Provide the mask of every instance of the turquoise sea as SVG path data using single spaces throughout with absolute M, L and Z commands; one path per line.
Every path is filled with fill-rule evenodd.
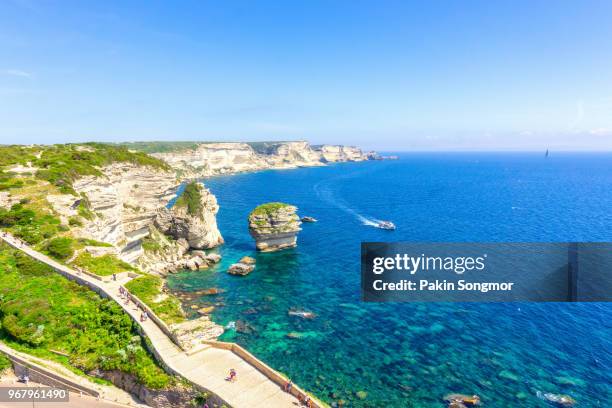
M 487 407 L 552 407 L 537 396 L 538 392 L 570 394 L 580 407 L 612 407 L 612 304 L 535 304 L 400 303 L 368 304 L 360 302 L 360 241 L 466 241 L 489 242 L 612 241 L 612 154 L 552 153 L 547 160 L 541 153 L 506 153 L 400 154 L 400 160 L 338 164 L 325 167 L 240 174 L 203 180 L 221 203 L 217 221 L 227 243 L 217 250 L 224 256 L 220 265 L 212 270 L 180 273 L 169 277 L 172 290 L 191 292 L 212 286 L 226 290 L 222 294 L 194 298 L 194 305 L 217 305 L 212 317 L 224 326 L 234 321 L 238 330 L 229 329 L 221 339 L 241 343 L 254 354 L 330 404 L 343 400 L 346 407 L 444 407 L 443 396 L 449 393 L 479 394 Z M 295 249 L 269 254 L 257 254 L 247 228 L 247 215 L 257 204 L 279 200 L 299 206 L 299 214 L 317 217 L 318 223 L 304 224 Z M 247 277 L 230 276 L 224 271 L 245 254 L 257 258 L 257 269 Z M 374 219 L 392 220 L 397 226 L 397 231 L 383 231 L 367 224 Z M 317 314 L 312 321 L 288 315 L 290 308 L 303 308 Z

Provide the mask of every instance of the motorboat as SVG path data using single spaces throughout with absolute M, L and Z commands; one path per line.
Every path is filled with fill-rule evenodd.
M 388 230 L 395 230 L 396 228 L 395 224 L 390 221 L 379 221 L 376 226 L 378 228 Z

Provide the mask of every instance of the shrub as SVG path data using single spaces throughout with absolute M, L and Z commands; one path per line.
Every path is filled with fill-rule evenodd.
M 83 245 L 87 246 L 106 247 L 112 247 L 112 244 L 91 239 L 83 238 L 79 238 L 77 241 Z
M 90 206 L 89 202 L 87 198 L 82 198 L 77 208 L 77 211 L 80 216 L 88 220 L 92 220 L 94 218 L 95 214 L 90 210 Z
M 201 215 L 202 206 L 201 203 L 201 193 L 202 185 L 194 181 L 186 185 L 182 195 L 176 200 L 175 205 L 179 207 L 187 207 L 187 213 L 193 216 Z
M 136 296 L 146 304 L 154 311 L 156 315 L 168 324 L 177 323 L 185 320 L 185 315 L 181 308 L 178 299 L 171 295 L 160 301 L 157 301 L 159 296 L 163 293 L 161 291 L 163 284 L 161 278 L 151 275 L 145 275 L 132 280 L 125 285 L 129 292 Z
M 83 224 L 79 218 L 77 217 L 70 217 L 69 220 L 69 225 L 73 227 L 79 227 L 83 225 Z
M 142 247 L 145 251 L 155 252 L 160 250 L 162 247 L 160 243 L 151 238 L 152 237 L 146 236 L 148 237 L 143 238 L 141 243 Z
M 1 373 L 8 369 L 12 367 L 12 364 L 8 357 L 1 353 L 0 354 L 0 373 Z
M 114 301 L 101 298 L 98 294 L 65 278 L 45 265 L 24 256 L 4 244 L 0 244 L 0 339 L 18 350 L 61 362 L 86 372 L 97 370 L 117 370 L 133 375 L 142 384 L 150 388 L 163 389 L 174 381 L 156 363 L 144 346 L 144 342 L 137 334 L 135 323 L 129 317 Z M 48 350 L 59 350 L 69 355 L 67 359 L 53 354 Z
M 76 265 L 85 269 L 90 272 L 100 276 L 107 276 L 126 271 L 135 271 L 136 269 L 129 264 L 117 258 L 116 256 L 109 254 L 97 257 L 92 256 L 90 253 L 83 252 L 77 256 L 73 262 Z
M 30 244 L 35 244 L 52 237 L 57 234 L 61 225 L 59 219 L 49 214 L 42 213 L 22 204 L 15 204 L 8 210 L 0 207 L 0 226 L 9 229 L 12 233 Z
M 53 257 L 60 260 L 65 260 L 71 257 L 74 253 L 73 244 L 73 240 L 69 238 L 65 237 L 59 237 L 51 240 L 49 242 L 46 246 L 46 251 Z
M 258 206 L 252 211 L 250 215 L 268 215 L 272 214 L 278 210 L 282 208 L 284 208 L 290 206 L 289 204 L 278 202 L 272 202 L 268 203 L 262 204 Z

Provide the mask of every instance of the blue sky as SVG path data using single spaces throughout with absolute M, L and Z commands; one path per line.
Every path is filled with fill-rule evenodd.
M 343 143 L 384 150 L 463 149 L 612 149 L 612 2 L 568 1 L 314 1 L 194 1 L 164 2 L 7 0 L 0 2 L 0 139 L 2 143 L 54 143 L 74 141 L 181 140 L 272 140 L 305 139 L 315 143 Z

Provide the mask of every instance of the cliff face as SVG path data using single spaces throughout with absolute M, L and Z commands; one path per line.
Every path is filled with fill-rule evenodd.
M 268 203 L 258 206 L 249 216 L 249 231 L 251 235 L 255 240 L 257 249 L 263 252 L 271 252 L 286 248 L 295 247 L 297 244 L 297 235 L 300 230 L 301 221 L 296 213 L 297 207 L 282 203 Z
M 175 173 L 127 163 L 117 163 L 101 169 L 103 176 L 89 176 L 78 179 L 73 184 L 78 196 L 68 194 L 49 196 L 48 200 L 64 220 L 74 217 L 81 217 L 83 225 L 71 228 L 75 236 L 92 239 L 112 244 L 114 248 L 107 248 L 123 260 L 135 264 L 149 272 L 163 275 L 184 268 L 205 267 L 209 262 L 205 259 L 191 256 L 188 252 L 189 248 L 211 248 L 223 242 L 216 223 L 216 214 L 218 210 L 216 199 L 207 189 L 201 188 L 201 213 L 196 217 L 186 214 L 182 208 L 177 207 L 171 211 L 165 208 L 169 201 L 175 196 L 179 183 Z M 160 234 L 154 226 L 156 219 L 164 226 L 172 224 L 172 233 L 178 240 L 170 240 Z M 147 244 L 155 247 L 154 251 L 144 251 Z
M 374 152 L 364 153 L 356 147 L 323 145 L 314 147 L 303 141 L 290 142 L 236 143 L 195 143 L 175 151 L 151 154 L 169 163 L 171 169 L 154 168 L 128 162 L 117 162 L 100 168 L 102 175 L 81 177 L 72 184 L 77 195 L 65 194 L 48 196 L 47 199 L 66 225 L 71 218 L 80 218 L 83 225 L 71 228 L 75 235 L 113 244 L 113 252 L 125 261 L 138 264 L 142 268 L 150 272 L 162 274 L 186 267 L 193 268 L 206 267 L 199 258 L 194 260 L 188 249 L 212 248 L 224 242 L 216 225 L 217 201 L 213 194 L 203 188 L 199 202 L 201 210 L 197 215 L 189 214 L 187 207 L 176 206 L 171 209 L 166 208 L 167 203 L 174 197 L 181 180 L 213 175 L 270 169 L 281 169 L 311 166 L 320 166 L 333 162 L 373 160 L 379 158 Z M 260 244 L 273 248 L 295 245 L 295 231 L 285 236 L 268 237 L 268 244 Z M 176 240 L 165 239 L 159 231 L 169 235 Z M 155 250 L 146 250 L 143 242 Z
M 76 197 L 70 208 L 76 215 L 80 214 L 89 218 L 80 229 L 79 234 L 86 237 L 113 244 L 116 248 L 121 258 L 131 263 L 143 254 L 141 240 L 149 234 L 148 228 L 155 216 L 158 208 L 165 205 L 175 194 L 177 183 L 175 174 L 132 164 L 113 164 L 102 169 L 103 176 L 99 177 L 90 176 L 84 177 L 74 182 L 74 189 L 82 197 Z
M 363 154 L 363 152 L 358 148 L 350 146 L 328 145 L 320 145 L 312 147 L 320 156 L 322 161 L 327 162 L 337 162 L 356 161 L 369 160 L 368 156 Z
M 289 142 L 235 143 L 202 143 L 194 147 L 168 152 L 151 154 L 154 156 L 165 161 L 173 167 L 179 170 L 182 175 L 190 177 L 202 177 L 214 175 L 268 169 L 282 169 L 299 167 L 322 166 L 326 163 L 337 162 L 371 160 L 376 158 L 370 153 L 364 153 L 356 147 L 324 145 L 314 147 L 303 141 Z
M 216 216 L 219 208 L 215 196 L 200 184 L 193 182 L 188 185 L 184 193 L 171 209 L 163 207 L 158 210 L 155 219 L 155 225 L 160 231 L 177 239 L 185 239 L 191 249 L 206 249 L 215 247 L 223 243 L 223 239 L 217 227 Z
M 174 168 L 182 172 L 183 175 L 191 178 L 230 172 L 239 172 L 256 170 L 264 167 L 265 163 L 247 143 L 207 143 L 205 144 L 200 144 L 194 149 L 187 149 L 176 152 L 166 153 L 153 153 L 152 155 L 165 161 Z

